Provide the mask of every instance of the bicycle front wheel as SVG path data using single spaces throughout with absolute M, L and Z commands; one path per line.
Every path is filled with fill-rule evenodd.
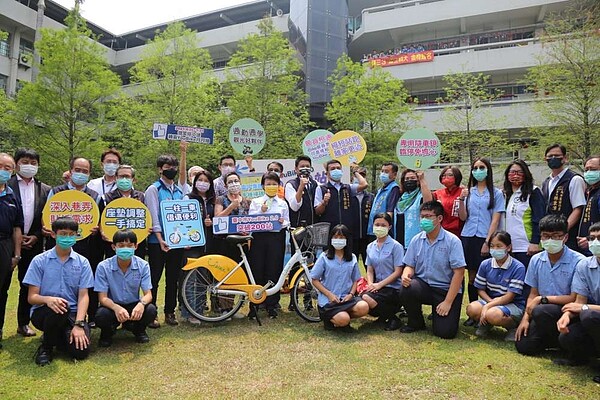
M 209 271 L 204 267 L 200 267 L 187 272 L 184 278 L 181 289 L 184 305 L 194 317 L 207 322 L 218 322 L 225 321 L 236 313 L 241 307 L 244 300 L 244 296 L 240 294 L 233 295 L 229 294 L 222 294 L 217 290 L 215 294 L 213 290 L 217 282 Z
M 296 281 L 292 290 L 291 297 L 296 311 L 300 317 L 309 322 L 317 322 L 321 321 L 317 306 L 318 291 L 314 287 L 309 276 L 307 276 L 306 272 L 302 272 Z

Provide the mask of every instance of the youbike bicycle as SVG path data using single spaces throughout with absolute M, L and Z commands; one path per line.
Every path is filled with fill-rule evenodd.
M 311 322 L 319 322 L 320 318 L 317 307 L 317 301 L 318 291 L 313 287 L 310 277 L 310 268 L 312 264 L 307 261 L 312 253 L 303 253 L 297 241 L 303 242 L 315 231 L 310 227 L 287 228 L 290 232 L 294 249 L 292 256 L 285 265 L 276 283 L 269 281 L 263 286 L 256 284 L 244 248 L 252 239 L 252 235 L 228 235 L 225 240 L 236 245 L 241 253 L 242 260 L 238 263 L 226 256 L 213 254 L 189 260 L 182 270 L 186 271 L 183 281 L 181 290 L 184 304 L 193 316 L 205 322 L 219 322 L 227 320 L 237 312 L 246 301 L 256 305 L 263 303 L 267 297 L 280 291 L 284 284 L 289 272 L 294 271 L 287 284 L 291 287 L 291 297 L 296 313 L 305 320 Z

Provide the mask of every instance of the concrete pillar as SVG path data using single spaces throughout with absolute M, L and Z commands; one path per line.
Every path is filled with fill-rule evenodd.
M 37 45 L 41 37 L 41 28 L 43 27 L 43 23 L 46 6 L 45 4 L 45 0 L 38 0 L 37 8 L 38 7 L 37 13 L 36 28 L 34 42 L 34 60 L 32 70 L 32 82 L 36 82 L 35 81 L 39 72 L 39 66 L 41 58 L 37 49 Z
M 18 73 L 18 64 L 20 49 L 20 45 L 21 33 L 20 28 L 16 27 L 11 36 L 10 51 L 9 60 L 10 58 L 10 72 L 8 77 L 7 86 L 7 96 L 13 96 L 16 94 L 16 90 Z

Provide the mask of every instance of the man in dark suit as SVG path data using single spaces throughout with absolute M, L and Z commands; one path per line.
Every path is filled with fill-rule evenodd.
M 18 277 L 20 284 L 19 300 L 17 314 L 18 324 L 17 333 L 26 336 L 35 336 L 35 331 L 29 326 L 30 318 L 30 305 L 27 300 L 28 288 L 22 283 L 32 258 L 43 252 L 42 220 L 42 212 L 51 187 L 39 181 L 35 176 L 38 170 L 40 159 L 39 155 L 34 149 L 18 149 L 14 157 L 16 163 L 15 174 L 7 183 L 21 203 L 24 217 L 24 224 L 21 257 L 18 263 Z

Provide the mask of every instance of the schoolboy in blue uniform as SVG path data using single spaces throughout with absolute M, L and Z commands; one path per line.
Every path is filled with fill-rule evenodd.
M 433 334 L 441 338 L 450 339 L 457 336 L 462 300 L 462 287 L 466 265 L 460 239 L 441 227 L 444 212 L 441 203 L 434 201 L 421 204 L 420 219 L 420 224 L 423 231 L 412 239 L 403 260 L 405 265 L 402 276 L 401 302 L 408 315 L 408 324 L 401 328 L 401 332 L 408 333 L 425 329 L 425 323 L 422 311 L 422 304 L 431 304 L 433 309 L 432 320 Z
M 567 218 L 561 214 L 550 214 L 540 220 L 539 226 L 541 234 L 541 246 L 546 250 L 533 256 L 527 270 L 525 282 L 531 289 L 527 300 L 526 311 L 517 329 L 515 346 L 518 352 L 525 355 L 535 355 L 550 347 L 557 347 L 559 334 L 556 323 L 562 315 L 561 307 L 574 301 L 576 297 L 571 288 L 572 281 L 576 266 L 585 257 L 581 254 L 576 252 L 565 245 L 568 239 L 568 229 Z
M 42 343 L 39 347 L 35 357 L 35 362 L 40 366 L 48 365 L 52 360 L 52 354 L 54 346 L 65 348 L 74 359 L 84 359 L 89 355 L 90 347 L 90 330 L 85 318 L 89 303 L 88 289 L 93 287 L 93 276 L 89 261 L 84 257 L 74 251 L 71 246 L 75 245 L 78 225 L 70 216 L 56 219 L 52 224 L 52 236 L 56 241 L 56 246 L 34 258 L 31 263 L 25 276 L 23 283 L 29 286 L 28 301 L 32 304 L 31 321 L 36 328 L 44 332 Z
M 572 291 L 577 294 L 575 302 L 569 303 L 562 307 L 563 314 L 557 323 L 557 327 L 560 333 L 559 340 L 561 347 L 569 352 L 569 358 L 552 360 L 558 365 L 578 365 L 585 364 L 600 354 L 600 223 L 595 223 L 589 229 L 588 243 L 592 256 L 579 262 L 572 283 Z M 593 378 L 595 382 L 600 383 L 600 374 Z
M 99 264 L 96 272 L 94 289 L 97 293 L 101 304 L 96 314 L 96 324 L 101 330 L 99 345 L 103 347 L 109 347 L 112 343 L 112 337 L 119 324 L 133 333 L 138 343 L 146 343 L 150 340 L 145 329 L 156 318 L 157 312 L 156 308 L 152 302 L 150 267 L 146 261 L 134 255 L 137 248 L 137 235 L 131 230 L 117 231 L 113 236 L 112 245 L 116 255 L 103 261 Z M 140 289 L 143 294 L 140 298 Z

